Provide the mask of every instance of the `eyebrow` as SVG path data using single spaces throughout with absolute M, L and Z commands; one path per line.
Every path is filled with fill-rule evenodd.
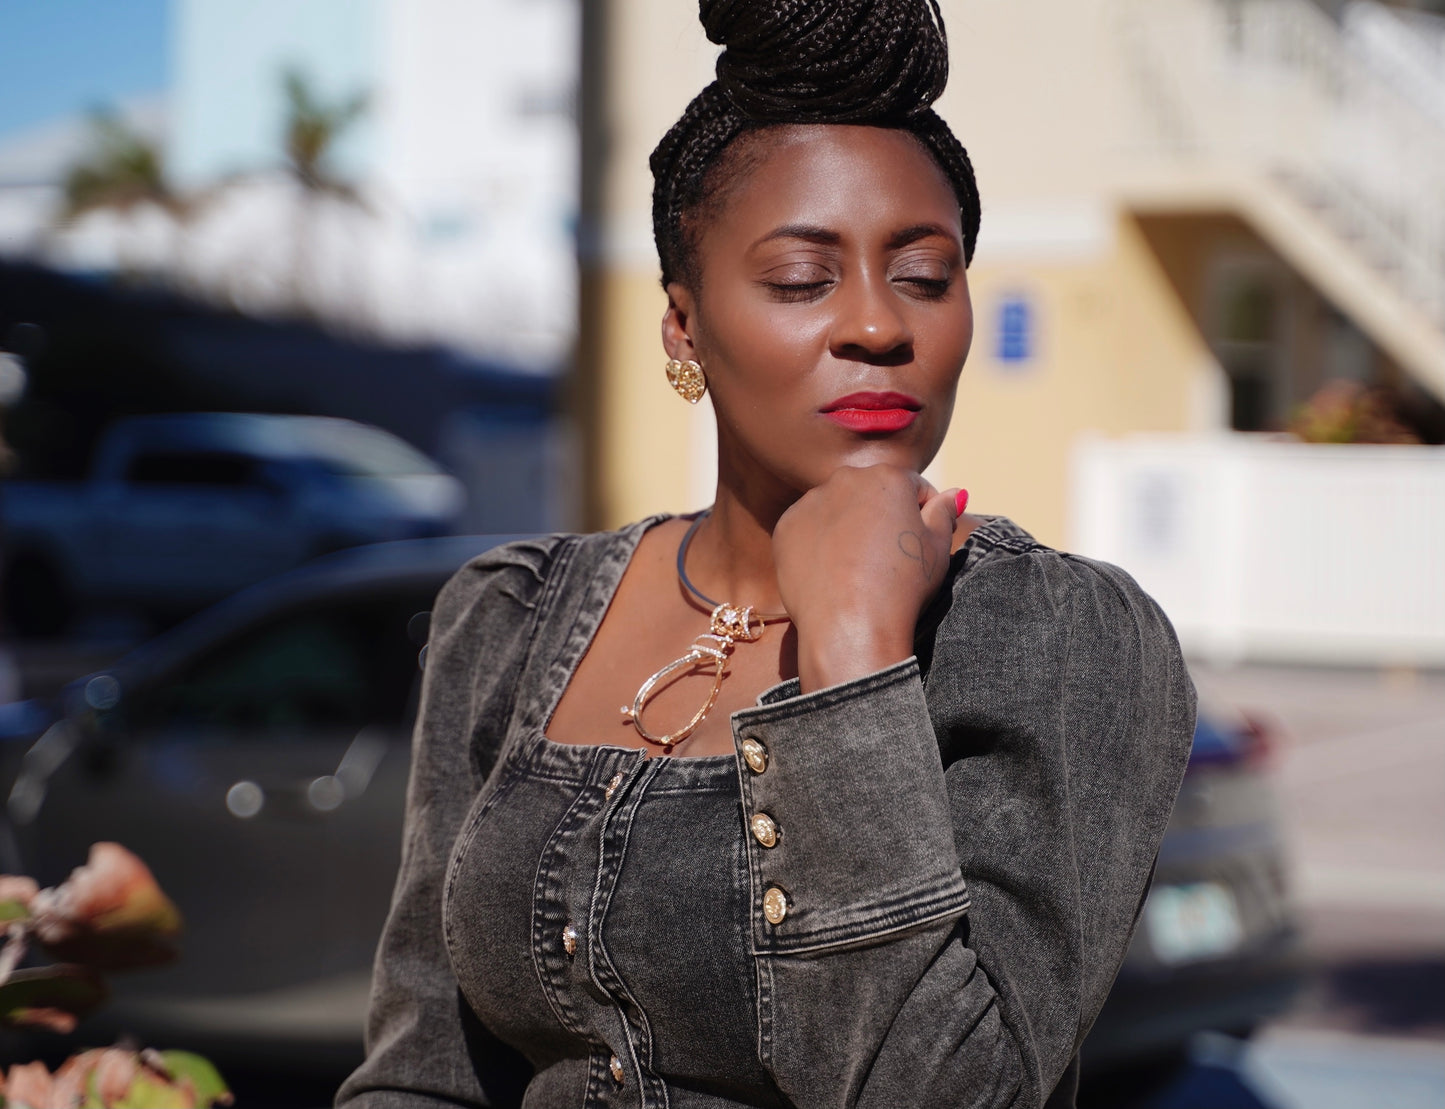
M 754 247 L 779 239 L 798 239 L 823 245 L 834 246 L 841 244 L 842 238 L 840 233 L 820 226 L 803 224 L 791 224 L 778 227 L 755 242 Z
M 755 242 L 754 247 L 779 239 L 796 239 L 827 246 L 836 246 L 842 243 L 842 236 L 839 232 L 820 226 L 804 224 L 789 224 L 778 227 Z M 956 237 L 947 229 L 938 223 L 923 223 L 894 232 L 887 241 L 886 249 L 897 250 L 928 237 L 940 237 L 951 241 Z
M 887 249 L 893 250 L 900 249 L 927 237 L 939 237 L 952 241 L 956 238 L 954 234 L 940 224 L 934 223 L 924 223 L 907 228 L 893 234 L 887 242 Z

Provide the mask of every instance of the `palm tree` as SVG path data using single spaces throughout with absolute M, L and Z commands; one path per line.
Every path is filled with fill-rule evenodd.
M 329 104 L 322 102 L 302 72 L 291 67 L 282 74 L 287 108 L 285 147 L 289 167 L 299 182 L 309 191 L 337 195 L 349 200 L 357 200 L 356 193 L 349 185 L 332 175 L 324 162 L 342 133 L 363 116 L 369 103 L 367 93 L 357 93 L 341 101 Z
M 364 91 L 333 102 L 324 102 L 302 72 L 294 67 L 283 72 L 286 115 L 284 138 L 288 168 L 302 189 L 302 200 L 297 209 L 297 223 L 293 240 L 292 281 L 294 298 L 298 308 L 305 308 L 307 276 L 311 268 L 317 208 L 325 199 L 337 199 L 363 207 L 365 203 L 354 187 L 334 174 L 328 164 L 329 157 L 341 135 L 365 114 L 369 97 Z
M 175 214 L 180 214 L 185 205 L 165 180 L 162 156 L 158 145 L 133 127 L 111 109 L 100 109 L 91 114 L 90 123 L 93 149 L 88 158 L 70 168 L 64 184 L 65 203 L 61 215 L 62 221 L 71 221 L 91 210 L 106 208 L 127 211 L 143 203 L 153 203 Z
M 89 152 L 68 171 L 63 186 L 63 202 L 55 224 L 63 228 L 90 212 L 107 209 L 126 214 L 147 203 L 161 208 L 173 218 L 177 236 L 194 209 L 191 200 L 178 193 L 168 182 L 159 144 L 134 127 L 112 109 L 102 108 L 90 114 Z M 122 252 L 117 269 L 131 271 Z M 174 240 L 171 246 L 179 261 L 180 241 Z

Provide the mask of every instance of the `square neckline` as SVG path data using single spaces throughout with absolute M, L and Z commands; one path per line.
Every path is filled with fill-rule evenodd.
M 545 710 L 542 723 L 533 729 L 534 737 L 543 749 L 602 750 L 642 756 L 645 761 L 656 761 L 661 765 L 684 762 L 702 765 L 709 763 L 736 765 L 737 751 L 698 755 L 655 754 L 650 751 L 645 740 L 638 736 L 641 746 L 633 747 L 615 743 L 565 743 L 547 736 L 547 730 L 584 660 L 593 645 L 645 535 L 659 525 L 678 519 L 694 518 L 704 510 L 693 513 L 662 513 L 647 517 L 621 530 L 621 534 L 630 542 L 615 578 L 605 587 L 606 591 L 595 622 L 588 632 L 579 654 L 568 664 L 565 679 Z M 577 620 L 585 619 L 584 613 L 595 606 L 585 605 L 578 615 Z M 599 575 L 593 582 L 602 582 L 606 580 L 604 575 Z
M 575 619 L 580 622 L 596 606 L 598 615 L 579 652 L 567 665 L 566 674 L 556 693 L 544 707 L 540 723 L 527 729 L 539 747 L 563 750 L 603 750 L 641 756 L 646 761 L 694 763 L 698 764 L 730 762 L 735 764 L 739 756 L 737 751 L 700 755 L 673 755 L 650 752 L 646 741 L 639 738 L 641 746 L 633 747 L 615 743 L 565 743 L 547 736 L 547 730 L 587 654 L 592 647 L 645 535 L 659 525 L 678 519 L 692 519 L 707 510 L 702 509 L 689 513 L 660 513 L 644 518 L 611 533 L 628 544 L 615 577 L 608 584 L 605 575 L 594 576 L 592 589 L 606 592 L 598 598 L 600 606 L 583 604 Z M 962 575 L 972 563 L 977 541 L 986 533 L 1002 525 L 1005 535 L 1023 532 L 1005 516 L 975 514 L 982 522 L 972 530 L 961 546 L 950 557 L 953 578 Z M 758 703 L 770 693 L 797 679 L 788 679 L 767 688 L 759 694 Z M 606 533 L 584 533 L 573 537 L 578 542 Z M 573 569 L 570 565 L 563 568 L 563 577 Z

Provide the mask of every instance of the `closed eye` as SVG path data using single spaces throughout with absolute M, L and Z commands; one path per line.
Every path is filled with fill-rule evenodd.
M 914 277 L 900 279 L 903 283 L 915 288 L 920 295 L 927 299 L 940 299 L 948 294 L 952 282 L 948 279 L 938 279 Z
M 786 302 L 803 301 L 816 299 L 833 285 L 833 281 L 821 281 L 802 283 L 785 283 L 765 282 L 764 285 L 776 299 Z

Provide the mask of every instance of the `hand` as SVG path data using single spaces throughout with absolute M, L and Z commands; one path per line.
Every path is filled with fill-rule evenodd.
M 799 678 L 804 692 L 860 677 L 910 657 L 918 618 L 947 575 L 956 512 L 954 490 L 940 493 L 918 474 L 887 464 L 861 468 L 843 467 L 799 499 L 780 518 L 773 534 L 773 549 L 781 597 L 797 629 Z

